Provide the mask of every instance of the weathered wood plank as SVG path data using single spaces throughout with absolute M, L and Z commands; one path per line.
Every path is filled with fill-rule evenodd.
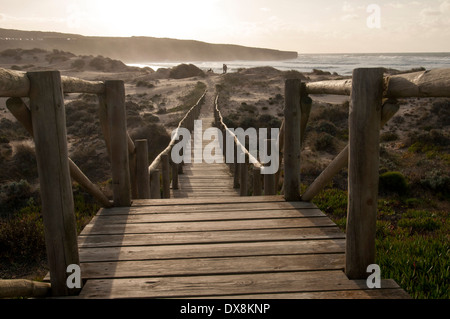
M 195 212 L 189 213 L 172 213 L 166 214 L 162 213 L 156 214 L 113 215 L 106 213 L 101 214 L 94 217 L 91 222 L 93 223 L 118 224 L 142 223 L 175 222 L 215 221 L 236 220 L 244 220 L 248 219 L 252 220 L 282 218 L 300 218 L 321 217 L 325 217 L 326 215 L 318 209 L 311 209 L 299 211 L 293 209 L 291 210 L 279 210 L 231 211 L 200 213 Z
M 83 263 L 81 272 L 84 279 L 117 278 L 131 278 L 169 276 L 206 275 L 224 274 L 274 272 L 321 270 L 335 270 L 344 268 L 344 254 L 322 254 L 318 255 L 296 255 L 274 256 L 253 256 L 241 257 L 180 259 L 160 260 L 130 261 Z
M 79 247 L 89 247 L 93 248 L 100 247 L 136 246 L 155 245 L 194 244 L 217 243 L 238 243 L 299 240 L 344 239 L 346 235 L 336 227 L 324 227 L 322 228 L 304 228 L 282 229 L 270 229 L 231 231 L 207 232 L 188 232 L 166 233 L 136 234 L 105 235 L 85 236 L 82 235 L 78 237 Z
M 197 204 L 201 205 L 210 204 L 224 204 L 261 203 L 276 202 L 291 203 L 295 202 L 286 202 L 282 196 L 255 196 L 253 197 L 243 197 L 237 198 L 233 197 L 227 198 L 220 198 L 212 199 L 207 201 L 200 199 L 163 199 L 141 200 L 133 200 L 133 206 L 160 206 L 167 205 L 171 206 L 176 205 L 190 205 Z M 303 207 L 312 207 L 317 208 L 315 205 L 307 202 L 300 202 Z
M 160 223 L 123 224 L 88 224 L 83 231 L 83 235 L 92 234 L 103 234 L 138 233 L 167 232 L 213 231 L 230 230 L 255 229 L 267 228 L 265 229 L 286 228 L 309 227 L 322 227 L 327 226 L 332 227 L 336 225 L 327 217 L 315 217 L 313 218 L 296 218 L 274 219 L 248 220 L 211 221 L 182 222 Z
M 117 215 L 142 214 L 173 213 L 178 213 L 182 212 L 186 213 L 191 212 L 220 212 L 241 211 L 280 210 L 289 210 L 294 209 L 299 210 L 318 209 L 314 204 L 301 202 L 277 202 L 268 204 L 266 203 L 236 203 L 214 204 L 207 204 L 210 201 L 214 201 L 214 198 L 210 199 L 201 199 L 206 204 L 181 205 L 176 205 L 170 206 L 166 205 L 162 206 L 135 206 L 124 208 L 120 208 L 100 209 L 98 214 Z
M 80 295 L 81 298 L 146 298 L 179 297 L 221 296 L 243 294 L 264 293 L 269 294 L 273 293 L 352 290 L 361 289 L 361 284 L 357 282 L 348 280 L 341 270 L 326 271 L 250 274 L 236 275 L 194 276 L 151 278 L 103 279 L 89 280 Z
M 399 288 L 364 289 L 364 283 L 358 283 L 360 286 L 360 290 L 351 290 L 329 291 L 312 292 L 284 293 L 263 294 L 259 294 L 216 296 L 208 297 L 210 296 L 203 296 L 198 298 L 205 299 L 220 299 L 224 298 L 229 299 L 293 299 L 412 299 L 403 289 Z M 394 287 L 395 282 L 391 280 L 381 280 L 381 287 Z M 197 299 L 195 296 L 189 299 Z
M 191 258 L 216 257 L 246 256 L 269 255 L 315 254 L 328 253 L 343 253 L 345 244 L 344 239 L 337 239 L 333 240 L 312 240 L 294 241 L 231 243 L 199 244 L 181 245 L 113 247 L 89 248 L 83 248 L 80 252 L 80 258 L 82 262 L 116 261 L 135 260 L 158 259 Z

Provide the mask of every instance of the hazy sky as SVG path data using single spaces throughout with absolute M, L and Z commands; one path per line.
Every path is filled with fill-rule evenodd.
M 9 28 L 25 30 L 56 31 L 98 36 L 148 36 L 198 40 L 215 43 L 227 43 L 295 51 L 302 53 L 401 52 L 450 52 L 450 0 L 423 0 L 419 1 L 405 0 L 254 0 L 124 0 L 119 1 L 107 0 L 60 0 L 56 1 L 44 0 L 0 0 L 0 28 Z

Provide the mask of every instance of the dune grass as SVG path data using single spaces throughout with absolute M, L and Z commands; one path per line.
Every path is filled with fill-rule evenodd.
M 382 278 L 395 280 L 413 299 L 450 299 L 450 212 L 433 208 L 433 201 L 425 201 L 421 198 L 392 196 L 384 196 L 379 198 L 378 207 L 378 215 L 376 227 L 376 263 L 380 266 Z M 347 192 L 334 188 L 328 188 L 323 191 L 314 199 L 314 203 L 324 212 L 344 231 L 346 226 Z

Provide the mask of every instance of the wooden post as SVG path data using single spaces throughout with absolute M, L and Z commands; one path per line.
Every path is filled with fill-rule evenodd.
M 275 184 L 276 190 L 278 190 L 280 182 L 280 176 L 281 178 L 283 160 L 284 144 L 284 126 L 285 128 L 284 122 L 284 118 L 280 127 L 280 130 L 278 138 L 278 147 L 279 161 L 279 165 L 280 165 L 278 170 L 275 174 Z
M 159 170 L 155 170 L 150 172 L 150 188 L 151 198 L 154 199 L 159 199 L 161 198 L 160 179 L 160 172 Z
M 111 142 L 110 136 L 110 132 L 108 120 L 108 116 L 106 102 L 105 94 L 99 94 L 97 95 L 99 102 L 99 107 L 98 111 L 99 121 L 101 129 L 107 150 L 107 151 L 111 162 L 111 151 L 110 140 Z
M 46 72 L 31 72 L 27 73 L 30 83 L 30 89 L 29 93 L 32 122 L 42 202 L 42 212 L 44 225 L 46 248 L 50 272 L 52 291 L 52 296 L 61 296 L 72 295 L 78 292 L 68 288 L 66 284 L 67 276 L 67 267 L 72 264 L 79 264 L 79 259 L 72 187 L 69 169 L 64 101 L 60 73 L 56 71 L 48 71 Z
M 219 127 L 222 133 L 222 154 L 224 158 L 224 163 L 227 164 L 229 164 L 225 161 L 227 161 L 226 155 L 227 151 L 227 144 L 226 146 L 227 140 L 227 136 L 225 128 Z
M 264 177 L 264 195 L 267 196 L 272 195 L 276 195 L 276 191 L 275 178 L 275 174 L 265 174 Z
M 164 153 L 161 157 L 162 173 L 163 193 L 163 198 L 170 198 L 170 170 L 169 155 L 165 154 Z
M 172 173 L 172 189 L 175 190 L 179 189 L 178 180 L 179 164 L 181 167 L 181 164 L 171 163 Z
M 239 163 L 238 166 L 240 178 L 240 196 L 247 196 L 248 194 L 248 175 L 247 160 L 247 156 L 245 156 L 245 162 L 243 163 Z
M 285 83 L 285 106 L 284 115 L 285 127 L 284 150 L 284 168 L 285 166 L 284 187 L 285 197 L 286 201 L 300 201 L 300 162 L 301 140 L 300 132 L 301 114 L 300 100 L 301 92 L 301 81 L 297 79 L 288 79 Z
M 105 95 L 110 132 L 111 160 L 114 206 L 128 207 L 131 206 L 131 187 L 129 165 L 128 138 L 127 131 L 125 105 L 125 96 L 124 81 L 105 81 Z
M 148 170 L 149 163 L 148 158 L 148 143 L 146 139 L 142 140 L 135 140 L 136 158 L 136 171 L 137 193 L 137 199 L 150 199 L 150 182 Z
M 375 263 L 375 236 L 377 213 L 378 185 L 379 177 L 379 142 L 383 87 L 383 68 L 373 69 L 355 69 L 353 75 L 351 101 L 349 116 L 349 150 L 348 205 L 346 236 L 346 258 L 345 273 L 351 279 L 366 279 L 368 275 L 366 271 L 368 266 Z
M 301 95 L 301 115 L 300 130 L 301 144 L 302 146 L 306 136 L 306 134 L 305 133 L 311 110 L 312 106 L 312 99 L 307 95 L 306 94 L 306 90 L 305 83 L 302 83 Z
M 129 165 L 130 176 L 130 180 L 131 194 L 132 198 L 137 198 L 138 196 L 137 184 L 136 167 L 137 163 L 135 162 L 137 161 L 136 154 L 136 150 L 134 142 L 132 141 L 130 137 L 127 132 L 128 145 Z
M 234 173 L 233 186 L 235 189 L 239 188 L 240 174 L 239 165 L 237 161 L 237 149 L 236 144 L 237 143 L 233 142 L 234 154 L 233 173 Z
M 261 168 L 259 167 L 252 166 L 253 168 L 252 173 L 253 171 L 253 196 L 261 196 L 262 194 L 262 187 L 261 172 Z

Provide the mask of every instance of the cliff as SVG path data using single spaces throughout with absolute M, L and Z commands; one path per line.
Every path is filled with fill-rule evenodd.
M 0 29 L 0 48 L 4 49 L 13 48 L 31 49 L 36 48 L 51 50 L 55 49 L 67 51 L 80 55 L 103 55 L 116 59 L 120 59 L 128 63 L 147 61 L 221 61 L 244 60 L 280 60 L 293 59 L 297 58 L 297 52 L 258 48 L 227 44 L 214 44 L 192 40 L 181 40 L 165 38 L 143 37 L 95 37 L 64 33 Z

